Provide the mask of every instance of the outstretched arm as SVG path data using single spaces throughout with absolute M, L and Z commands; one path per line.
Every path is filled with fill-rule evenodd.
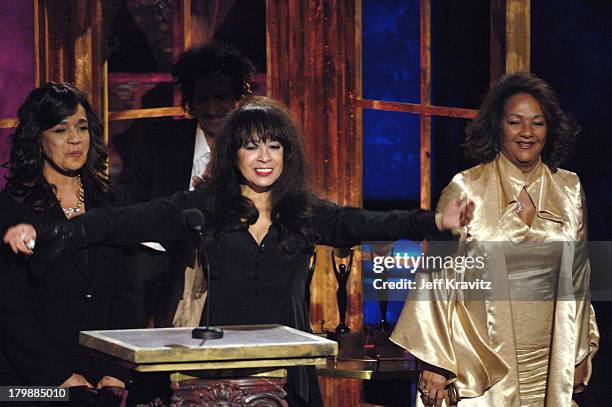
M 463 200 L 456 200 L 440 214 L 436 215 L 432 212 L 418 209 L 410 211 L 387 211 L 383 212 L 369 211 L 357 208 L 342 207 L 323 201 L 317 203 L 315 211 L 315 229 L 320 235 L 320 244 L 338 247 L 358 245 L 363 241 L 390 241 L 404 238 L 414 240 L 448 240 L 450 230 L 466 225 L 471 219 L 474 207 L 473 203 Z
M 92 210 L 67 222 L 39 225 L 18 224 L 8 229 L 4 236 L 4 241 L 16 253 L 20 252 L 29 255 L 33 253 L 33 247 L 28 245 L 34 241 L 39 248 L 41 244 L 60 243 L 64 246 L 76 248 L 85 247 L 100 243 L 115 245 L 129 245 L 151 240 L 175 241 L 186 238 L 186 230 L 182 221 L 182 210 L 198 207 L 200 202 L 199 192 L 185 192 L 181 191 L 168 198 L 158 199 L 145 203 L 119 208 L 109 208 Z
M 35 277 L 40 280 L 44 279 L 48 272 L 65 259 L 82 248 L 97 244 L 120 245 L 130 245 L 146 241 L 174 241 L 188 238 L 188 232 L 182 220 L 182 213 L 184 209 L 200 207 L 202 190 L 192 192 L 179 192 L 169 198 L 159 199 L 146 203 L 120 208 L 111 208 L 92 210 L 67 222 L 39 225 L 17 225 L 8 229 L 4 236 L 4 242 L 8 244 L 15 253 L 20 252 L 30 256 L 28 263 Z M 32 240 L 36 241 L 36 249 L 32 250 L 26 246 Z

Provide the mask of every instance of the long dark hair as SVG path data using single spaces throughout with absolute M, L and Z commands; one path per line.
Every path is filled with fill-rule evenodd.
M 571 152 L 580 129 L 574 120 L 562 111 L 552 88 L 544 81 L 532 73 L 522 72 L 517 72 L 504 76 L 501 80 L 491 87 L 484 99 L 477 116 L 467 127 L 465 143 L 467 156 L 481 163 L 489 162 L 496 158 L 501 148 L 501 140 L 502 136 L 501 121 L 505 113 L 506 104 L 511 97 L 519 93 L 527 93 L 537 100 L 544 113 L 547 124 L 546 144 L 542 152 L 542 161 L 554 172 Z
M 222 131 L 217 137 L 209 182 L 203 187 L 207 189 L 205 195 L 205 207 L 213 223 L 213 234 L 217 236 L 226 224 L 238 219 L 245 225 L 251 225 L 257 221 L 259 213 L 252 201 L 241 194 L 241 186 L 243 181 L 238 162 L 238 150 L 250 142 L 271 140 L 279 142 L 283 147 L 283 171 L 271 189 L 271 219 L 280 230 L 280 245 L 282 252 L 290 254 L 298 250 L 307 251 L 312 249 L 315 239 L 311 223 L 313 198 L 308 189 L 307 180 L 307 164 L 300 131 L 287 108 L 281 104 L 265 97 L 252 97 L 243 101 L 229 117 Z
M 10 160 L 4 165 L 9 171 L 5 190 L 12 199 L 30 206 L 34 210 L 43 212 L 57 203 L 53 196 L 55 186 L 49 183 L 43 175 L 44 160 L 41 142 L 42 132 L 56 125 L 76 112 L 80 104 L 86 112 L 90 137 L 90 144 L 86 162 L 79 172 L 88 202 L 99 204 L 107 202 L 108 194 L 108 177 L 105 172 L 106 168 L 107 153 L 102 137 L 102 128 L 99 120 L 93 111 L 84 93 L 70 84 L 49 82 L 30 93 L 18 111 L 19 124 L 11 138 Z

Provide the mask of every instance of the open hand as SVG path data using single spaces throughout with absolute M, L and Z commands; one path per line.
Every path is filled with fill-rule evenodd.
M 465 226 L 472 220 L 474 211 L 474 202 L 466 199 L 456 199 L 447 206 L 442 214 L 438 214 L 436 218 L 436 223 L 439 230 L 450 230 Z
M 32 255 L 37 235 L 35 228 L 29 224 L 18 224 L 8 229 L 4 236 L 3 241 L 10 246 L 12 251 L 16 254 L 21 253 L 28 255 Z

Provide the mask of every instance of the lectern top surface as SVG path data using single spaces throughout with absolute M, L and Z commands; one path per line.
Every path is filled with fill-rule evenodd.
M 299 357 L 323 357 L 337 353 L 337 343 L 314 335 L 281 325 L 255 325 L 251 326 L 232 326 L 224 327 L 224 338 L 212 340 L 192 339 L 191 328 L 168 328 L 125 330 L 86 331 L 81 332 L 80 341 L 81 345 L 120 359 L 135 363 L 150 363 L 192 361 L 201 361 Z
M 253 326 L 246 326 L 224 327 L 224 338 L 213 340 L 192 339 L 191 334 L 192 328 L 174 328 L 92 331 L 85 331 L 84 334 L 95 334 L 113 341 L 121 342 L 124 346 L 135 349 L 140 348 L 182 347 L 193 348 L 200 348 L 204 347 L 213 348 L 241 346 L 273 345 L 277 344 L 321 342 L 321 338 L 301 331 L 278 325 L 272 325 L 266 326 L 257 325 Z

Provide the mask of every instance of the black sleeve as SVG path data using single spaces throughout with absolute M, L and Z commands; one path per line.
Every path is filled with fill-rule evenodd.
M 36 278 L 42 281 L 51 269 L 82 248 L 100 244 L 126 246 L 148 241 L 175 241 L 188 239 L 189 235 L 182 216 L 183 210 L 203 207 L 202 198 L 204 190 L 201 188 L 194 191 L 180 191 L 167 198 L 161 198 L 145 203 L 116 208 L 93 209 L 67 222 L 34 225 L 38 234 L 34 254 L 27 258 L 31 269 L 36 271 Z
M 130 245 L 148 241 L 176 241 L 188 238 L 188 232 L 183 222 L 182 214 L 185 209 L 202 208 L 203 189 L 198 189 L 194 191 L 180 191 L 167 198 L 160 198 L 144 203 L 118 208 L 109 208 L 93 210 L 69 222 L 72 228 L 84 231 L 85 246 L 101 243 L 113 245 Z
M 399 239 L 422 240 L 448 240 L 451 234 L 438 231 L 435 221 L 435 214 L 430 211 L 424 211 L 419 209 L 408 211 L 388 211 L 384 212 L 368 211 L 360 208 L 342 207 L 323 201 L 315 203 L 314 229 L 319 236 L 319 244 L 337 247 L 344 247 L 357 245 L 364 241 L 394 241 Z
M 139 127 L 138 131 L 134 139 L 131 150 L 131 157 L 126 166 L 119 175 L 116 181 L 111 184 L 111 188 L 116 206 L 125 205 L 149 201 L 151 198 L 153 185 L 154 175 L 153 167 L 155 158 L 152 147 L 153 139 L 149 131 L 150 125 L 144 125 Z

